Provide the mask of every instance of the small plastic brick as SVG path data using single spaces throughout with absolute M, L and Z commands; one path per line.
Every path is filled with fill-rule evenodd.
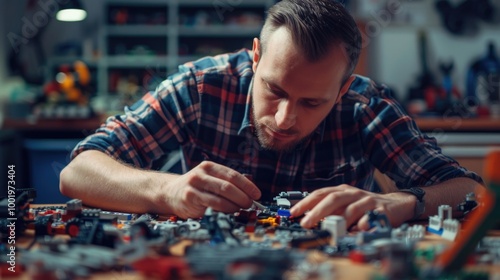
M 239 211 L 234 214 L 234 218 L 235 222 L 241 223 L 244 224 L 252 223 L 256 223 L 257 219 L 257 211 L 253 209 L 240 209 L 240 211 Z
M 404 224 L 398 228 L 394 229 L 393 229 L 391 234 L 392 238 L 402 240 L 407 242 L 414 241 L 418 241 L 423 239 L 426 231 L 424 226 L 416 224 L 411 226 L 410 227 L 408 224 Z
M 476 200 L 475 193 L 471 192 L 466 195 L 465 201 L 459 204 L 458 206 L 458 210 L 462 212 L 463 212 L 464 215 L 468 214 L 471 211 L 478 205 Z
M 289 202 L 291 206 L 292 206 L 302 199 L 306 197 L 309 193 L 308 192 L 294 191 L 289 191 L 285 192 L 282 192 L 277 196 L 272 199 L 276 201 L 281 198 L 283 199 L 287 199 Z
M 330 244 L 331 234 L 329 231 L 324 230 L 320 230 L 310 234 L 312 233 L 299 237 L 295 237 L 291 240 L 290 245 L 290 246 L 294 248 L 307 249 L 318 248 Z
M 281 209 L 290 209 L 291 205 L 291 203 L 288 199 L 284 198 L 278 198 L 276 201 L 276 203 L 280 210 Z
M 452 219 L 452 210 L 451 206 L 447 205 L 440 205 L 438 208 L 438 215 L 430 216 L 429 219 L 429 224 L 427 228 L 428 232 L 435 233 L 433 234 L 441 235 L 443 230 L 443 221 L 446 219 Z
M 81 215 L 82 209 L 82 201 L 79 199 L 73 199 L 69 201 L 68 201 L 62 215 L 62 221 L 66 222 L 70 220 L 70 219 Z
M 48 215 L 44 216 L 38 216 L 35 220 L 35 236 L 37 237 L 41 237 L 49 235 L 53 235 L 54 233 L 52 229 L 52 224 L 54 220 L 52 216 L 53 215 Z
M 66 224 L 66 225 L 65 229 L 67 234 L 71 237 L 76 237 L 78 234 L 80 230 L 81 220 L 78 218 L 71 218 Z
M 66 203 L 66 208 L 67 210 L 76 211 L 82 210 L 82 200 L 78 199 L 72 199 Z
M 438 248 L 435 246 L 430 246 L 426 248 L 424 248 L 416 249 L 414 253 L 415 257 L 415 261 L 419 261 L 421 260 L 427 262 L 432 262 L 435 260 L 436 256 L 439 252 L 438 253 Z
M 83 209 L 81 215 L 82 218 L 100 218 L 101 209 Z
M 277 213 L 278 216 L 286 217 L 290 217 L 291 216 L 290 211 L 291 210 L 285 209 L 279 209 Z
M 352 236 L 346 236 L 339 238 L 337 241 L 337 245 L 333 246 L 324 246 L 322 250 L 323 252 L 324 253 L 330 256 L 339 256 L 348 257 L 349 252 L 357 248 L 356 241 L 356 237 Z
M 100 217 L 103 218 L 116 218 L 119 220 L 124 220 L 128 221 L 132 220 L 133 216 L 133 215 L 129 213 L 115 212 L 105 211 L 101 211 L 100 213 Z
M 246 225 L 245 228 L 245 232 L 250 233 L 251 233 L 255 232 L 256 226 L 254 225 Z
M 305 198 L 308 194 L 308 192 L 294 191 L 289 191 L 285 192 L 281 192 L 277 198 L 279 197 L 282 198 L 286 198 L 290 200 L 299 200 Z
M 368 232 L 359 232 L 357 235 L 357 244 L 365 244 L 374 240 L 384 238 L 390 238 L 392 234 L 392 228 L 387 217 L 384 213 L 380 213 L 374 210 L 372 211 L 368 211 L 369 225 L 375 230 Z
M 459 232 L 460 228 L 460 223 L 458 220 L 454 219 L 447 219 L 443 221 L 443 231 L 441 235 L 445 239 L 453 241 L 456 237 Z
M 280 222 L 280 217 L 278 216 L 276 217 L 270 217 L 263 219 L 258 219 L 257 224 L 262 225 L 268 226 L 275 227 L 279 226 Z
M 380 257 L 380 254 L 378 250 L 374 246 L 368 245 L 362 245 L 364 246 L 360 246 L 353 250 L 349 252 L 349 256 L 350 260 L 356 263 L 367 263 L 376 260 Z
M 346 230 L 346 222 L 344 216 L 332 215 L 330 216 L 325 217 L 321 224 L 321 228 L 322 230 L 326 230 L 330 232 L 332 236 L 332 245 L 336 244 L 338 239 L 346 235 L 347 231 Z
M 416 270 L 414 269 L 413 264 L 412 255 L 413 257 L 413 248 L 411 244 L 403 242 L 391 240 L 393 241 L 387 243 L 379 248 L 381 249 L 380 253 L 382 264 L 381 270 L 384 276 L 388 279 L 412 279 L 417 276 Z
M 170 257 L 147 257 L 137 261 L 132 264 L 133 268 L 141 273 L 149 279 L 151 278 L 168 280 L 171 279 L 186 279 L 189 275 L 189 267 L 186 261 L 181 258 L 169 256 Z

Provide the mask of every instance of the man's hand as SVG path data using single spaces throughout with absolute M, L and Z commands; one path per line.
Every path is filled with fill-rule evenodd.
M 316 190 L 300 201 L 296 205 L 292 207 L 291 212 L 292 216 L 299 216 L 310 210 L 302 220 L 301 225 L 306 228 L 312 227 L 325 217 L 331 215 L 340 215 L 345 217 L 347 226 L 356 225 L 361 230 L 369 230 L 368 217 L 364 214 L 370 210 L 375 210 L 386 214 L 392 226 L 398 226 L 413 217 L 416 198 L 412 195 L 404 193 L 399 193 L 379 194 L 366 191 L 345 184 L 334 187 L 328 187 Z
M 237 211 L 241 208 L 249 208 L 252 204 L 254 200 L 258 200 L 261 195 L 260 190 L 248 179 L 243 175 L 234 170 L 219 164 L 208 161 L 204 161 L 189 172 L 168 183 L 168 187 L 167 202 L 174 214 L 184 218 L 202 217 L 207 207 L 211 207 L 216 211 L 224 212 L 228 213 Z

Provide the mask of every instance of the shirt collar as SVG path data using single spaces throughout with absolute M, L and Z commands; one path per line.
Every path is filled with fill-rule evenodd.
M 317 137 L 318 141 L 321 143 L 323 140 L 325 128 L 326 117 L 324 120 L 322 120 L 318 126 L 313 133 L 314 133 L 315 137 Z
M 253 84 L 253 77 L 250 82 L 248 90 L 246 103 L 244 116 L 239 130 L 238 131 L 238 135 L 241 135 L 246 128 L 253 128 L 253 125 L 251 120 L 252 108 L 252 98 L 251 96 Z

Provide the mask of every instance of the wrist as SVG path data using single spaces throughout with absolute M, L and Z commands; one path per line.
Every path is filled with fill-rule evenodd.
M 175 214 L 173 210 L 170 196 L 169 196 L 172 192 L 169 182 L 171 182 L 175 179 L 171 176 L 179 176 L 165 173 L 149 172 L 148 187 L 148 198 L 149 204 L 148 208 L 150 213 L 161 214 Z
M 402 193 L 414 198 L 413 201 L 414 201 L 413 205 L 415 206 L 411 209 L 414 209 L 413 216 L 408 220 L 417 220 L 421 218 L 425 211 L 425 193 L 424 189 L 417 187 L 410 187 L 412 188 L 404 189 L 400 189 L 397 193 Z
M 396 200 L 400 202 L 400 210 L 397 212 L 401 218 L 401 222 L 404 222 L 413 220 L 415 215 L 415 208 L 417 205 L 417 199 L 415 196 L 408 193 L 400 192 L 394 192 L 389 194 Z

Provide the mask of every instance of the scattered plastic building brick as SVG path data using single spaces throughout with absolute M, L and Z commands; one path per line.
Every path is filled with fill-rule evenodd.
M 373 210 L 368 212 L 369 222 L 370 228 L 374 229 L 374 231 L 362 231 L 357 234 L 357 245 L 365 244 L 377 239 L 386 238 L 391 238 L 392 227 L 386 215 L 377 211 Z
M 460 229 L 460 222 L 457 220 L 452 218 L 452 210 L 451 206 L 447 205 L 442 205 L 438 207 L 438 215 L 436 215 L 429 217 L 429 224 L 427 228 L 428 232 L 439 235 L 446 239 L 453 241 L 456 237 Z
M 291 206 L 292 206 L 302 199 L 309 195 L 309 193 L 308 192 L 294 191 L 288 191 L 286 192 L 280 192 L 278 196 L 277 196 L 272 199 L 276 201 L 279 199 L 286 199 L 289 201 L 290 205 Z
M 337 240 L 342 237 L 346 235 L 347 232 L 346 227 L 346 222 L 344 217 L 342 216 L 335 215 L 332 215 L 325 217 L 321 224 L 321 230 L 324 230 L 329 231 L 332 237 L 331 240 L 331 244 L 333 245 L 337 244 Z
M 425 235 L 426 231 L 424 226 L 416 224 L 416 225 L 409 226 L 408 224 L 404 224 L 398 228 L 392 230 L 392 231 L 391 235 L 393 239 L 396 239 L 401 240 L 407 242 L 418 241 L 423 239 Z

